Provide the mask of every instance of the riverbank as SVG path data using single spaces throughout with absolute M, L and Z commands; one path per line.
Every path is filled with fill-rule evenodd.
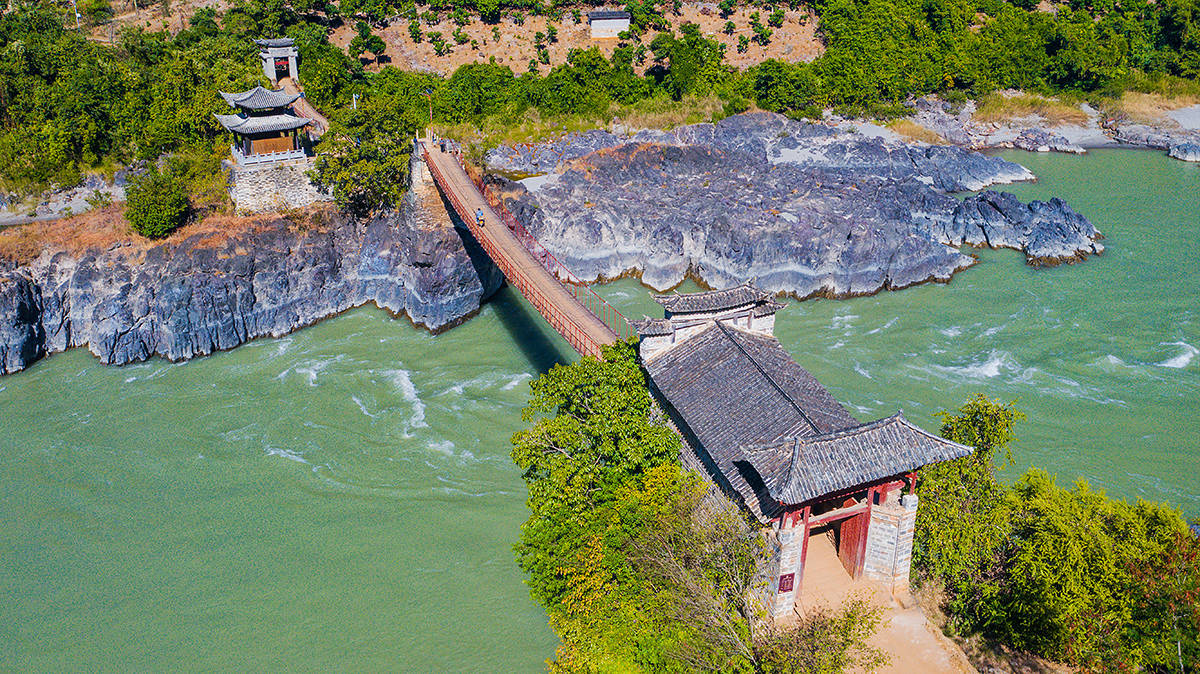
M 1016 248 L 1038 265 L 1072 262 L 1103 251 L 1096 228 L 1061 200 L 1026 203 L 993 191 L 959 200 L 947 194 L 1035 177 L 1020 165 L 960 149 L 891 142 L 768 113 L 746 113 L 719 122 L 620 136 L 599 131 L 568 137 L 558 144 L 502 148 L 488 155 L 492 166 L 510 171 L 561 170 L 526 190 L 502 180 L 512 209 L 542 243 L 582 278 L 608 279 L 635 274 L 653 288 L 671 288 L 691 276 L 713 286 L 728 286 L 756 277 L 763 288 L 797 297 L 861 295 L 949 278 L 976 261 L 957 249 L 962 245 Z M 470 316 L 502 281 L 499 271 L 451 219 L 421 160 L 412 160 L 412 186 L 399 209 L 364 222 L 321 208 L 271 217 L 217 220 L 182 229 L 160 244 L 124 232 L 118 209 L 107 213 L 110 223 L 91 240 L 69 222 L 3 233 L 0 242 L 8 262 L 0 262 L 0 310 L 11 319 L 0 327 L 0 374 L 18 370 L 45 355 L 84 344 L 105 364 L 125 364 L 158 355 L 175 361 L 234 347 L 257 336 L 278 336 L 369 301 L 436 331 Z
M 400 209 L 361 222 L 324 207 L 258 218 L 212 218 L 157 243 L 126 233 L 118 209 L 108 214 L 108 220 L 90 228 L 71 222 L 10 233 L 1 241 L 8 258 L 0 263 L 0 314 L 8 317 L 0 326 L 0 374 L 17 371 L 48 354 L 84 345 L 104 364 L 120 365 L 153 357 L 181 360 L 232 348 L 259 336 L 281 336 L 322 319 L 370 302 L 436 332 L 471 316 L 502 283 L 502 275 L 481 250 L 454 227 L 435 189 L 417 161 L 414 184 Z

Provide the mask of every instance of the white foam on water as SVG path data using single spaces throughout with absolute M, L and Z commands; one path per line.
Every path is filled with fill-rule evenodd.
M 351 398 L 352 400 L 358 407 L 363 414 L 371 418 L 379 418 L 379 414 L 373 414 L 367 409 L 365 405 L 356 395 L 352 395 Z
M 859 315 L 847 314 L 849 315 L 834 316 L 831 320 L 830 330 L 844 330 L 848 335 L 853 327 L 852 322 L 859 318 Z
M 429 448 L 447 456 L 454 456 L 455 444 L 449 440 L 442 440 L 429 443 Z
M 428 424 L 425 419 L 425 404 L 420 398 L 417 390 L 411 379 L 410 372 L 404 369 L 398 369 L 384 372 L 400 392 L 403 398 L 412 405 L 412 413 L 409 424 L 410 428 L 427 428 Z
M 930 365 L 930 368 L 950 377 L 957 378 L 984 379 L 996 377 L 1006 370 L 1013 371 L 1020 371 L 1020 366 L 1009 352 L 993 350 L 988 355 L 987 359 L 982 362 L 978 361 L 962 366 L 952 366 Z
M 839 340 L 830 347 L 830 350 L 836 349 L 844 346 L 845 344 L 843 341 Z
M 528 373 L 522 373 L 511 378 L 509 382 L 502 386 L 501 390 L 507 391 L 512 390 L 525 381 L 532 379 L 532 375 Z
M 876 334 L 884 330 L 888 329 L 892 326 L 898 321 L 898 317 L 894 317 L 882 326 L 871 330 L 866 333 L 868 335 Z
M 137 380 L 137 376 L 129 376 L 131 377 L 127 377 L 124 381 L 126 383 L 131 383 Z
M 951 327 L 940 329 L 939 332 L 944 335 L 948 337 L 956 337 L 961 335 L 963 331 L 960 326 L 951 326 Z
M 853 370 L 864 377 L 870 379 L 874 379 L 856 360 Z
M 1164 343 L 1163 345 L 1172 346 L 1180 346 L 1184 348 L 1183 352 L 1178 355 L 1163 362 L 1157 363 L 1157 366 L 1177 369 L 1181 369 L 1189 365 L 1200 351 L 1199 349 L 1187 343 L 1179 341 L 1177 342 Z
M 994 326 L 987 329 L 981 334 L 985 337 L 993 336 L 1002 330 L 1004 326 Z
M 316 387 L 319 376 L 323 372 L 332 364 L 340 361 L 344 359 L 344 354 L 340 354 L 332 358 L 321 360 L 311 360 L 283 371 L 276 378 L 280 380 L 286 379 L 287 375 L 292 372 L 303 375 L 310 387 Z
M 312 465 L 301 455 L 288 449 L 268 447 L 265 452 L 267 456 L 277 456 L 296 462 L 308 465 Z

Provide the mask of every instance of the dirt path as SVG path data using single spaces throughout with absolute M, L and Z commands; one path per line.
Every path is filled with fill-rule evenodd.
M 909 609 L 901 606 L 880 586 L 870 581 L 851 579 L 840 562 L 833 544 L 825 534 L 810 538 L 802 589 L 801 606 L 810 608 L 820 605 L 836 607 L 852 595 L 860 596 L 884 610 L 880 628 L 870 640 L 871 645 L 888 653 L 892 661 L 878 671 L 884 674 L 944 673 L 977 674 L 976 670 L 961 649 L 932 624 L 914 601 Z
M 321 137 L 329 128 L 329 121 L 302 95 L 293 105 L 295 111 L 304 117 L 314 120 L 310 127 L 312 136 L 316 139 Z M 289 93 L 298 93 L 303 94 L 302 88 L 289 77 L 279 79 L 279 85 Z

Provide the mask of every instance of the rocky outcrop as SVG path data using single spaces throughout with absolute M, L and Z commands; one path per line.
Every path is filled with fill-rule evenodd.
M 1085 152 L 1084 148 L 1072 142 L 1062 135 L 1038 128 L 1026 128 L 1019 133 L 1012 143 L 1014 148 L 1034 152 L 1059 152 L 1081 154 Z
M 1030 175 L 1018 165 L 954 148 L 891 144 L 875 139 L 859 139 L 821 125 L 797 123 L 775 115 L 755 114 L 642 138 L 559 163 L 559 173 L 526 181 L 530 188 L 503 180 L 509 206 L 535 237 L 574 272 L 585 278 L 612 278 L 633 272 L 657 290 L 672 287 L 690 275 L 719 288 L 753 278 L 763 288 L 800 297 L 860 295 L 932 280 L 945 281 L 975 260 L 957 249 L 963 244 L 1018 248 L 1034 263 L 1072 261 L 1103 250 L 1092 224 L 1059 200 L 1024 204 L 1010 195 L 987 192 L 960 201 L 945 192 Z M 488 157 L 511 166 L 534 154 L 501 150 Z
M 415 165 L 416 184 L 399 210 L 365 222 L 331 214 L 324 222 L 293 223 L 281 218 L 262 220 L 240 232 L 216 236 L 211 231 L 178 238 L 134 253 L 130 245 L 81 254 L 47 251 L 30 264 L 0 268 L 0 374 L 19 370 L 45 354 L 85 345 L 104 363 L 121 364 L 157 356 L 178 360 L 233 347 L 258 336 L 278 336 L 368 301 L 434 330 L 449 326 L 478 310 L 481 300 L 496 290 L 503 279 L 494 265 L 448 221 L 439 196 L 423 181 L 419 163 Z
M 1173 129 L 1154 127 L 1141 124 L 1121 123 L 1119 121 L 1112 124 L 1115 138 L 1122 143 L 1167 151 L 1169 156 L 1186 161 L 1200 161 L 1200 131 L 1190 130 L 1181 128 Z
M 1195 141 L 1188 141 L 1180 142 L 1171 146 L 1168 150 L 1168 155 L 1174 158 L 1190 162 L 1200 162 L 1200 137 Z
M 955 191 L 977 190 L 992 184 L 1034 179 L 1033 174 L 1017 164 L 989 158 L 960 148 L 891 142 L 841 130 L 832 125 L 794 120 L 773 113 L 748 113 L 727 118 L 716 124 L 697 124 L 680 127 L 671 132 L 649 130 L 630 135 L 617 135 L 602 130 L 573 134 L 543 145 L 501 146 L 488 153 L 485 160 L 489 168 L 516 174 L 547 173 L 596 151 L 628 144 L 645 144 L 707 147 L 767 161 L 775 164 L 836 170 L 843 174 L 924 180 L 940 190 Z

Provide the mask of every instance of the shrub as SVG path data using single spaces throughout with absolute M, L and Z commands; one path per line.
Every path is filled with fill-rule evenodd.
M 145 237 L 155 239 L 165 237 L 184 223 L 188 210 L 188 201 L 180 182 L 172 175 L 164 173 L 153 167 L 145 174 L 130 179 L 126 192 L 127 201 L 125 215 L 134 230 Z

